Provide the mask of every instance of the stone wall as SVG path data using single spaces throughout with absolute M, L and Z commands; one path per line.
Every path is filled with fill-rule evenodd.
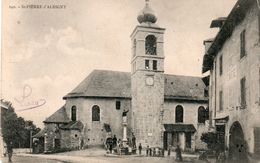
M 134 131 L 137 139 L 137 143 L 142 143 L 143 146 L 162 146 L 162 123 L 160 120 L 161 111 L 163 110 L 164 98 L 164 77 L 163 73 L 141 72 L 137 72 L 132 75 L 132 92 L 133 124 Z M 154 85 L 150 86 L 146 84 L 146 79 L 148 75 L 153 75 L 154 81 Z
M 71 113 L 70 111 L 72 106 L 75 105 L 77 108 L 77 120 L 80 120 L 84 125 L 83 137 L 84 141 L 87 145 L 103 145 L 106 139 L 107 135 L 107 133 L 104 128 L 104 123 L 106 123 L 110 125 L 112 131 L 112 135 L 116 135 L 118 139 L 122 139 L 122 134 L 123 130 L 122 125 L 122 113 L 124 109 L 126 110 L 130 110 L 128 116 L 129 128 L 131 131 L 131 103 L 130 99 L 108 98 L 78 98 L 76 99 L 68 99 L 66 102 L 66 110 L 69 117 L 70 117 Z M 92 121 L 92 108 L 94 105 L 98 105 L 100 109 L 100 121 Z M 120 109 L 118 111 L 116 108 L 116 101 L 120 101 L 121 105 Z
M 47 123 L 46 125 L 45 123 L 46 133 L 46 134 L 44 138 L 44 151 L 46 152 L 53 151 L 54 149 L 54 139 L 56 135 L 55 132 L 55 130 L 57 126 L 57 124 L 51 123 Z
M 61 148 L 66 149 L 70 149 L 71 147 L 70 131 L 71 130 L 61 130 L 61 139 L 62 137 L 61 142 Z

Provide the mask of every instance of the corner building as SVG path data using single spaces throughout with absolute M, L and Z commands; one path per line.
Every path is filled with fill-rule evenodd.
M 216 37 L 205 41 L 206 49 L 203 61 L 203 72 L 210 72 L 210 84 L 209 107 L 212 113 L 213 124 L 218 135 L 219 141 L 222 145 L 222 149 L 228 150 L 229 156 L 232 160 L 243 162 L 247 162 L 243 159 L 247 156 L 252 159 L 257 158 L 259 159 L 260 153 L 260 68 L 260 6 L 258 0 L 238 0 L 234 7 L 226 18 L 219 18 L 211 22 L 211 27 L 218 27 L 220 29 Z

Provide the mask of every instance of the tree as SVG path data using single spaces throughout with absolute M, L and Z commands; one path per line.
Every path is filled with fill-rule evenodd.
M 2 102 L 9 107 L 6 109 L 2 109 L 1 107 L 2 115 L 1 119 L 2 125 L 2 133 L 4 142 L 9 146 L 11 141 L 14 148 L 19 148 L 21 147 L 26 148 L 30 147 L 30 130 L 32 130 L 32 134 L 36 134 L 40 129 L 35 126 L 32 121 L 27 121 L 23 119 L 25 118 L 19 117 L 18 117 L 14 110 L 13 106 L 12 106 L 11 102 L 5 101 L 3 102 L 2 100 Z
M 217 147 L 218 147 L 217 134 L 212 132 L 206 132 L 208 133 L 203 133 L 200 139 L 205 143 L 207 144 L 207 147 L 209 150 L 216 151 Z

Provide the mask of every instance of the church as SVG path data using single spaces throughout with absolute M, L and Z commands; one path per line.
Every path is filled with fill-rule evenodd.
M 57 149 L 77 149 L 88 146 L 99 146 L 104 145 L 108 137 L 115 135 L 117 138 L 122 140 L 123 134 L 122 115 L 123 111 L 128 111 L 127 116 L 127 137 L 131 140 L 132 135 L 135 135 L 137 144 L 141 143 L 143 147 L 161 147 L 166 149 L 170 146 L 175 147 L 180 144 L 181 149 L 189 151 L 206 148 L 206 144 L 202 143 L 200 139 L 201 134 L 208 131 L 209 125 L 209 118 L 207 88 L 207 82 L 200 77 L 185 76 L 173 75 L 164 73 L 164 35 L 165 29 L 160 27 L 156 24 L 157 18 L 154 12 L 151 8 L 148 0 L 147 0 L 144 8 L 137 17 L 139 24 L 136 26 L 131 35 L 132 52 L 131 67 L 131 72 L 124 72 L 104 70 L 94 70 L 73 90 L 63 97 L 65 104 L 59 109 L 44 121 L 45 128 L 33 137 L 44 145 L 44 152 L 54 151 Z

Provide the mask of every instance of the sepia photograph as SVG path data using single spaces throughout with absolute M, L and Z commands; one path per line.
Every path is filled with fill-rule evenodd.
M 0 163 L 148 163 L 260 163 L 260 0 L 72 0 L 2 0 L 1 15 L 1 41 L 0 132 Z

